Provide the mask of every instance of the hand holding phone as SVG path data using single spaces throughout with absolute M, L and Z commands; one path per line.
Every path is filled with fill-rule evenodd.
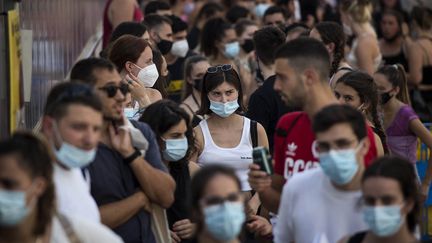
M 264 147 L 257 147 L 253 149 L 253 163 L 259 165 L 261 170 L 265 172 L 270 175 L 274 174 L 273 173 L 273 167 L 271 161 L 271 157 L 269 151 Z

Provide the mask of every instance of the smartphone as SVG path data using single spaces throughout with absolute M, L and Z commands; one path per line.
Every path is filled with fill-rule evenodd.
M 253 158 L 253 163 L 259 165 L 261 170 L 265 172 L 270 175 L 274 174 L 273 173 L 273 167 L 271 161 L 271 156 L 267 148 L 263 147 L 257 147 L 253 149 L 253 154 L 252 152 Z

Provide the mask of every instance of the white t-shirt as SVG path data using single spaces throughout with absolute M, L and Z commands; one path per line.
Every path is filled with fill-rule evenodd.
M 76 216 L 95 222 L 100 223 L 100 214 L 96 203 L 90 193 L 90 189 L 89 184 L 85 181 L 80 169 L 73 169 L 67 170 L 61 167 L 56 162 L 54 165 L 54 179 L 57 203 L 59 212 L 67 216 Z
M 320 167 L 318 167 L 293 176 L 284 186 L 279 211 L 278 220 L 275 231 L 275 243 L 288 243 L 293 241 L 296 243 L 306 243 L 317 242 L 318 239 L 325 239 L 332 243 L 336 242 L 346 235 L 351 235 L 356 232 L 366 230 L 367 226 L 363 221 L 361 210 L 359 203 L 361 196 L 361 191 L 342 191 L 335 188 L 331 183 L 329 178 L 325 175 Z
M 124 241 L 108 228 L 100 223 L 97 223 L 80 218 L 67 215 L 67 218 L 71 225 L 73 231 L 79 239 L 81 243 L 120 243 Z M 70 243 L 69 239 L 65 231 L 58 218 L 54 217 L 52 222 L 51 243 Z

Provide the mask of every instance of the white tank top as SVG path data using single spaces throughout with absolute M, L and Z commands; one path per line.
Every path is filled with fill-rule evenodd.
M 244 116 L 243 120 L 244 124 L 243 127 L 242 136 L 240 142 L 236 147 L 232 148 L 222 148 L 216 145 L 213 140 L 210 132 L 208 127 L 207 120 L 202 120 L 199 125 L 203 134 L 204 140 L 204 147 L 202 152 L 198 158 L 198 164 L 201 166 L 205 166 L 211 164 L 216 164 L 225 165 L 234 169 L 237 175 L 241 182 L 242 187 L 242 191 L 250 191 L 251 188 L 247 180 L 248 167 L 252 162 L 252 151 L 253 147 L 251 142 L 250 133 L 250 120 Z
M 358 62 L 357 57 L 355 54 L 356 50 L 358 47 L 358 38 L 354 39 L 351 50 L 348 54 L 346 58 L 346 59 L 351 66 L 357 69 L 358 69 L 359 65 Z M 373 63 L 375 70 L 377 70 L 381 64 L 382 60 L 382 56 L 380 52 L 379 55 L 378 55 L 374 58 Z M 368 35 L 366 32 L 365 35 Z

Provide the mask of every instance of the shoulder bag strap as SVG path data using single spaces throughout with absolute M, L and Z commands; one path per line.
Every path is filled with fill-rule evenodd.
M 253 148 L 257 147 L 258 145 L 258 135 L 257 126 L 257 122 L 253 120 L 250 120 L 250 132 L 252 143 Z
M 70 243 L 81 243 L 81 241 L 75 232 L 69 219 L 65 216 L 59 213 L 58 212 L 57 216 L 61 225 L 65 232 Z

